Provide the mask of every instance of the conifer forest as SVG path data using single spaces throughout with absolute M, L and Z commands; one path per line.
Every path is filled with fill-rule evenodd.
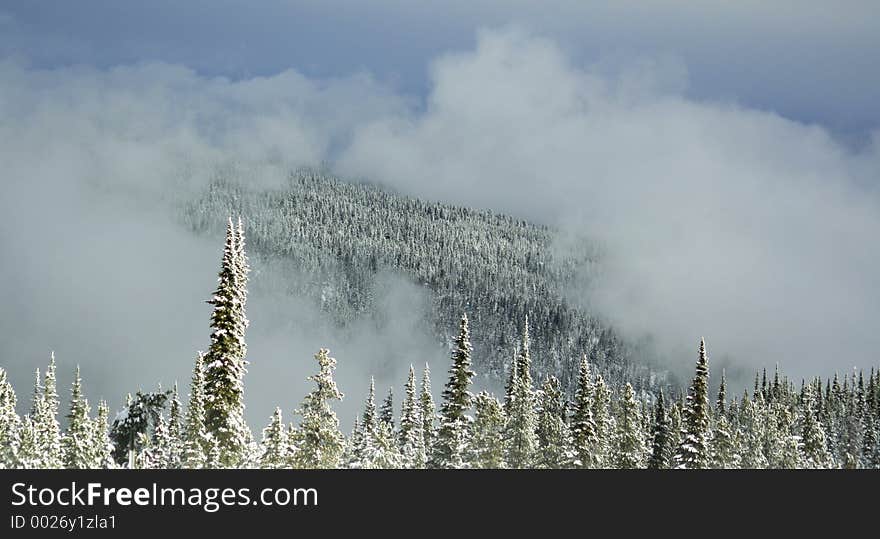
M 713 367 L 711 341 L 693 342 L 691 378 L 682 382 L 637 358 L 634 344 L 565 293 L 577 273 L 599 254 L 585 239 L 564 250 L 551 248 L 555 230 L 501 214 L 410 198 L 366 184 L 341 181 L 317 170 L 292 172 L 287 185 L 271 189 L 248 187 L 218 173 L 207 189 L 178 208 L 179 224 L 202 236 L 224 238 L 215 288 L 207 298 L 211 311 L 206 349 L 192 352 L 192 375 L 188 383 L 153 391 L 120 392 L 119 401 L 90 403 L 83 393 L 90 374 L 52 355 L 45 367 L 34 372 L 32 393 L 14 387 L 0 367 L 0 468 L 144 468 L 153 469 L 236 468 L 469 469 L 715 469 L 880 468 L 880 372 L 876 369 L 794 380 L 777 368 L 761 369 L 743 392 L 729 390 L 724 370 Z M 426 323 L 449 354 L 446 364 L 424 364 L 416 351 L 400 390 L 377 395 L 373 379 L 361 380 L 368 395 L 352 425 L 342 425 L 334 409 L 352 388 L 339 388 L 334 376 L 358 358 L 333 358 L 331 341 L 323 349 L 290 353 L 314 357 L 311 390 L 294 410 L 275 409 L 261 430 L 252 430 L 245 418 L 249 372 L 262 366 L 248 355 L 247 287 L 262 276 L 250 266 L 260 260 L 282 260 L 306 278 L 289 283 L 287 292 L 308 297 L 340 328 L 371 309 L 375 292 L 372 276 L 389 268 L 430 291 L 431 307 Z M 71 388 L 58 388 L 58 369 L 74 371 Z M 479 374 L 499 391 L 475 391 L 474 380 Z M 437 399 L 432 387 L 443 387 Z M 205 275 L 206 291 L 213 276 Z

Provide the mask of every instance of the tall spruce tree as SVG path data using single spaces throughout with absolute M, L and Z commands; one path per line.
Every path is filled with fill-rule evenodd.
M 466 466 L 466 459 L 468 452 L 468 436 L 472 419 L 467 413 L 471 407 L 473 396 L 469 389 L 475 374 L 471 369 L 471 355 L 472 347 L 470 341 L 467 315 L 463 315 L 460 322 L 459 333 L 455 340 L 452 355 L 452 365 L 449 371 L 449 377 L 442 395 L 443 399 L 440 412 L 440 422 L 430 459 L 430 466 L 434 468 L 461 468 Z
M 570 425 L 574 460 L 573 464 L 577 467 L 590 468 L 596 465 L 593 451 L 596 444 L 596 426 L 593 414 L 593 383 L 587 356 L 581 359 L 574 401 L 573 412 Z
M 614 418 L 611 411 L 611 392 L 601 375 L 597 375 L 593 387 L 592 411 L 596 427 L 596 433 L 595 442 L 592 448 L 594 466 L 598 468 L 607 468 L 611 467 L 610 455 L 611 445 L 614 429 Z
M 650 469 L 666 469 L 670 467 L 673 449 L 671 435 L 671 423 L 665 407 L 663 392 L 661 388 L 655 405 L 652 438 L 651 454 L 647 466 Z
M 405 388 L 405 394 L 402 406 L 400 425 L 398 437 L 403 466 L 409 468 L 424 468 L 426 457 L 423 432 L 423 425 L 419 405 L 417 401 L 415 375 L 413 366 L 411 364 Z
M 422 421 L 422 429 L 423 441 L 426 455 L 431 455 L 436 430 L 435 423 L 436 410 L 433 398 L 430 377 L 430 369 L 426 363 L 421 380 L 421 389 L 419 397 L 420 416 Z
M 88 401 L 82 396 L 80 369 L 77 365 L 71 391 L 70 410 L 67 416 L 68 422 L 68 427 L 62 438 L 62 443 L 64 459 L 63 463 L 66 468 L 77 469 L 87 469 L 96 467 L 96 463 L 92 460 L 94 456 L 93 437 L 94 432 L 91 424 Z
M 106 401 L 100 400 L 98 404 L 96 417 L 92 424 L 92 460 L 96 468 L 110 468 L 115 467 L 115 462 L 113 458 L 113 445 L 109 435 L 109 407 Z
M 244 418 L 243 379 L 247 366 L 246 356 L 245 333 L 248 324 L 245 313 L 247 263 L 244 255 L 242 227 L 235 228 L 230 217 L 227 225 L 226 240 L 217 287 L 212 298 L 208 303 L 214 306 L 211 318 L 211 343 L 205 357 L 205 427 L 217 442 L 220 464 L 229 467 L 238 466 L 245 458 L 251 435 Z
M 704 339 L 701 339 L 696 371 L 689 393 L 684 413 L 682 438 L 675 456 L 676 466 L 680 468 L 689 469 L 708 468 L 710 464 L 710 456 L 709 441 L 711 436 L 708 394 L 708 382 L 709 378 L 708 361 Z
M 61 468 L 63 464 L 63 452 L 61 430 L 58 419 L 59 401 L 56 378 L 56 364 L 54 352 L 50 353 L 50 361 L 45 373 L 43 383 L 42 407 L 40 413 L 35 415 L 34 419 L 39 445 L 42 464 L 43 468 Z
M 303 418 L 296 432 L 296 448 L 295 461 L 298 468 L 336 468 L 340 466 L 344 445 L 344 437 L 339 430 L 339 421 L 331 406 L 332 401 L 341 400 L 343 396 L 332 377 L 337 361 L 329 355 L 328 349 L 322 349 L 314 356 L 319 366 L 319 372 L 309 377 L 317 386 L 306 397 L 298 412 Z
M 537 426 L 535 395 L 532 385 L 531 371 L 530 342 L 527 317 L 522 334 L 522 339 L 507 409 L 507 423 L 505 428 L 506 464 L 511 468 L 528 468 L 532 466 L 536 456 L 537 442 L 536 430 Z

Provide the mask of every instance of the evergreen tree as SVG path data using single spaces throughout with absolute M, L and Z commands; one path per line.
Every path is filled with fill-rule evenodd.
M 371 469 L 393 469 L 402 467 L 404 462 L 390 424 L 383 420 L 379 420 L 373 436 L 372 437 L 372 442 L 364 445 L 362 461 L 361 467 Z
M 37 422 L 38 434 L 41 441 L 43 464 L 45 468 L 61 468 L 63 464 L 63 448 L 61 442 L 61 429 L 58 419 L 59 401 L 56 378 L 56 365 L 54 351 L 50 355 L 50 362 L 45 373 L 43 386 L 44 390 L 43 400 L 44 404 L 43 414 L 35 418 Z
M 30 415 L 25 415 L 21 421 L 18 438 L 18 445 L 15 464 L 15 468 L 26 469 L 38 469 L 42 467 L 43 458 L 40 452 L 40 441 L 37 432 L 37 427 Z
M 374 443 L 379 423 L 375 401 L 375 379 L 371 377 L 368 395 L 364 406 L 364 410 L 362 416 L 362 428 L 364 435 L 364 442 Z
M 205 407 L 203 355 L 200 351 L 196 357 L 192 374 L 189 398 L 183 433 L 183 466 L 187 468 L 199 468 L 206 467 L 209 449 L 214 442 L 210 438 L 205 425 Z
M 208 303 L 214 306 L 211 318 L 211 344 L 205 356 L 205 400 L 204 404 L 206 429 L 217 441 L 221 465 L 231 467 L 239 465 L 245 457 L 251 436 L 244 419 L 243 378 L 246 371 L 246 348 L 244 337 L 248 323 L 244 313 L 246 293 L 246 262 L 242 244 L 243 236 L 229 218 L 226 235 L 226 241 L 217 288 Z
M 172 442 L 169 432 L 168 423 L 163 414 L 158 416 L 152 438 L 145 448 L 140 467 L 156 469 L 167 469 L 172 468 Z
M 400 425 L 398 436 L 403 465 L 408 468 L 424 468 L 426 457 L 423 432 L 423 423 L 420 413 L 420 408 L 416 398 L 416 386 L 414 369 L 411 364 L 405 390 L 405 397 L 402 407 Z
M 100 400 L 98 405 L 96 418 L 92 423 L 92 462 L 95 467 L 104 469 L 114 467 L 115 463 L 113 459 L 113 445 L 109 435 L 109 407 L 106 401 Z
M 20 419 L 16 412 L 17 399 L 12 386 L 7 380 L 6 371 L 0 366 L 0 469 L 16 467 L 19 439 Z
M 766 468 L 768 464 L 764 448 L 765 416 L 763 412 L 763 399 L 759 391 L 755 400 L 749 399 L 748 394 L 744 393 L 740 406 L 739 429 L 737 435 L 741 449 L 740 467 L 746 469 L 759 469 Z
M 704 340 L 701 339 L 698 361 L 696 367 L 696 373 L 689 393 L 685 410 L 682 439 L 675 457 L 676 467 L 685 469 L 698 468 L 707 468 L 710 464 L 709 440 L 711 435 L 708 396 L 708 382 L 709 376 L 708 363 Z
M 590 468 L 595 466 L 593 450 L 596 445 L 596 426 L 593 414 L 593 389 L 592 376 L 587 358 L 585 355 L 581 360 L 574 402 L 574 409 L 571 421 L 571 434 L 575 467 Z
M 169 413 L 167 424 L 168 448 L 168 467 L 172 469 L 177 469 L 182 468 L 185 454 L 182 426 L 183 418 L 177 383 L 175 382 L 171 395 Z
M 614 419 L 611 412 L 611 394 L 602 376 L 597 374 L 593 389 L 592 411 L 596 427 L 595 443 L 592 449 L 595 468 L 608 468 L 612 465 L 610 458 L 611 441 L 614 430 Z
M 440 412 L 440 422 L 430 460 L 431 468 L 464 468 L 468 450 L 467 438 L 472 418 L 467 415 L 473 396 L 469 390 L 474 373 L 471 369 L 471 348 L 467 315 L 461 317 L 459 334 L 455 341 L 448 381 L 443 392 L 443 401 Z
M 328 349 L 322 349 L 314 356 L 319 365 L 319 373 L 308 378 L 317 386 L 305 399 L 298 412 L 303 418 L 296 432 L 296 463 L 298 468 L 335 468 L 339 467 L 344 449 L 344 437 L 339 430 L 339 421 L 331 406 L 331 401 L 343 399 L 343 395 L 338 389 L 333 378 L 336 360 L 329 356 Z
M 740 448 L 738 444 L 738 439 L 731 427 L 730 422 L 725 414 L 719 411 L 714 423 L 710 441 L 711 467 L 718 469 L 732 469 L 739 468 L 740 460 Z
M 89 415 L 89 406 L 87 400 L 82 396 L 80 370 L 77 365 L 71 391 L 70 410 L 68 416 L 68 427 L 62 439 L 64 461 L 64 467 L 75 469 L 88 469 L 97 466 L 92 460 L 94 453 L 93 429 Z
M 171 391 L 161 391 L 154 392 L 146 392 L 138 391 L 134 398 L 128 395 L 126 408 L 119 413 L 114 420 L 110 430 L 110 437 L 115 446 L 114 457 L 119 464 L 124 464 L 142 466 L 149 466 L 154 463 L 149 459 L 150 454 L 144 456 L 144 462 L 138 461 L 136 457 L 153 446 L 155 429 L 163 415 L 164 409 Z
M 541 399 L 537 430 L 538 448 L 536 464 L 543 468 L 568 468 L 573 460 L 572 443 L 566 416 L 566 402 L 561 390 L 559 381 L 556 377 L 551 375 L 542 384 L 540 393 Z
M 625 385 L 620 407 L 614 439 L 613 464 L 616 468 L 642 468 L 646 465 L 647 451 L 640 410 L 631 384 L 627 383 Z
M 386 424 L 393 433 L 394 427 L 394 419 L 393 396 L 393 388 L 390 387 L 381 408 L 379 418 L 382 422 Z
M 284 468 L 288 461 L 289 455 L 287 442 L 288 441 L 283 422 L 281 410 L 279 406 L 274 412 L 267 427 L 263 431 L 262 444 L 262 453 L 260 459 L 260 468 L 273 469 Z
M 505 393 L 503 406 L 505 414 L 509 415 L 518 378 L 519 366 L 519 350 L 517 349 L 514 353 L 511 361 L 508 376 L 505 387 Z
M 656 404 L 655 404 L 651 454 L 647 466 L 650 469 L 666 469 L 670 467 L 672 455 L 672 449 L 671 428 L 670 419 L 665 408 L 663 392 L 660 390 Z
M 875 469 L 880 468 L 880 439 L 878 436 L 877 421 L 870 409 L 867 409 L 863 415 L 863 435 L 862 439 L 863 443 L 860 467 L 868 469 Z
M 496 469 L 505 467 L 504 456 L 505 451 L 504 434 L 505 418 L 502 406 L 495 397 L 486 392 L 481 392 L 474 398 L 475 416 L 473 427 L 471 457 L 471 467 L 482 469 Z
M 537 420 L 535 410 L 535 396 L 532 386 L 530 348 L 530 343 L 528 327 L 528 319 L 523 330 L 521 345 L 517 359 L 516 375 L 512 382 L 511 392 L 507 409 L 507 421 L 505 429 L 506 463 L 510 468 L 527 468 L 532 467 L 537 447 L 537 438 L 536 434 Z
M 430 455 L 432 451 L 435 434 L 435 418 L 436 412 L 432 392 L 430 378 L 430 370 L 426 363 L 421 382 L 421 390 L 419 398 L 420 415 L 422 422 L 422 429 L 423 441 L 426 455 Z
M 60 426 L 57 419 L 58 401 L 55 377 L 55 361 L 53 353 L 42 384 L 41 385 L 39 369 L 36 374 L 32 412 L 32 424 L 34 432 L 36 451 L 33 460 L 34 467 L 55 469 L 63 467 L 63 459 Z

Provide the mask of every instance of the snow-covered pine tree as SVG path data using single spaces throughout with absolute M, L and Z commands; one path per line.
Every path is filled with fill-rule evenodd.
M 375 379 L 371 376 L 369 389 L 367 398 L 364 405 L 364 410 L 362 416 L 363 443 L 374 443 L 379 421 L 375 399 Z
M 40 452 L 36 426 L 30 415 L 25 415 L 21 420 L 18 436 L 18 445 L 14 467 L 22 469 L 39 469 L 42 465 L 42 456 Z
M 527 317 L 522 334 L 522 339 L 507 409 L 507 422 L 505 428 L 505 444 L 506 448 L 505 463 L 511 468 L 528 468 L 532 466 L 536 455 L 537 443 L 536 429 L 537 425 L 535 394 L 532 386 L 530 348 L 530 342 Z
M 731 426 L 727 416 L 720 408 L 716 408 L 717 411 L 712 430 L 710 442 L 711 467 L 719 469 L 734 469 L 739 468 L 740 462 L 740 455 L 741 449 L 738 443 L 738 438 Z
M 661 388 L 655 405 L 652 438 L 651 454 L 648 461 L 647 467 L 650 469 L 666 469 L 670 467 L 673 448 L 671 442 L 671 423 L 665 407 L 663 392 Z
M 339 421 L 331 406 L 332 401 L 342 399 L 343 395 L 338 389 L 333 377 L 336 360 L 329 356 L 329 350 L 323 348 L 314 356 L 319 366 L 319 372 L 307 378 L 317 385 L 305 398 L 297 413 L 303 418 L 296 432 L 295 445 L 297 449 L 293 459 L 298 468 L 335 468 L 339 467 L 344 449 L 344 436 L 339 430 Z
M 168 423 L 163 414 L 158 416 L 152 438 L 144 450 L 145 455 L 142 457 L 143 467 L 157 469 L 167 469 L 172 467 L 172 442 L 169 432 Z
M 176 381 L 172 390 L 170 402 L 169 414 L 167 422 L 167 432 L 169 440 L 168 447 L 169 454 L 168 459 L 168 467 L 172 469 L 178 469 L 182 467 L 184 458 L 184 445 L 182 427 L 183 417 L 182 410 L 182 406 L 179 395 L 179 390 Z
M 602 376 L 597 374 L 593 387 L 592 411 L 596 427 L 595 443 L 592 449 L 595 468 L 611 468 L 610 456 L 611 444 L 614 431 L 614 418 L 611 412 L 611 393 Z
M 243 248 L 239 245 L 243 240 L 243 234 L 234 227 L 230 217 L 227 225 L 226 240 L 217 287 L 212 298 L 208 303 L 214 306 L 211 318 L 211 343 L 204 359 L 205 365 L 205 428 L 217 441 L 220 457 L 220 464 L 227 467 L 236 467 L 244 460 L 249 443 L 252 437 L 244 419 L 243 378 L 246 371 L 246 356 L 245 333 L 247 322 L 245 315 L 246 281 L 246 264 Z
M 539 467 L 552 469 L 569 467 L 573 461 L 572 444 L 566 414 L 567 403 L 561 389 L 559 380 L 553 375 L 547 377 L 541 387 L 540 396 L 540 410 L 536 432 L 538 443 L 537 459 L 535 463 Z
M 430 377 L 430 370 L 427 363 L 423 372 L 421 383 L 421 389 L 419 399 L 420 414 L 422 422 L 422 432 L 424 439 L 425 455 L 430 455 L 432 451 L 435 434 L 435 419 L 436 413 L 435 404 L 433 398 Z
M 645 445 L 645 434 L 643 430 L 641 412 L 632 387 L 630 383 L 626 383 L 620 403 L 613 442 L 612 463 L 616 468 L 629 469 L 646 467 L 647 449 Z
M 867 469 L 875 469 L 880 468 L 880 433 L 878 433 L 877 421 L 874 416 L 870 408 L 866 408 L 863 418 L 863 435 L 862 439 L 863 443 L 860 467 Z
M 343 461 L 346 468 L 360 468 L 362 460 L 363 429 L 362 429 L 359 418 L 355 416 L 354 424 L 350 435 L 346 439 L 346 446 L 343 455 Z
M 398 438 L 403 466 L 409 468 L 424 468 L 426 457 L 423 432 L 423 424 L 420 412 L 420 408 L 416 394 L 416 386 L 414 369 L 411 364 L 405 388 L 405 394 L 402 408 Z
M 779 438 L 779 446 L 778 455 L 773 463 L 773 467 L 785 469 L 798 469 L 803 467 L 803 461 L 801 447 L 801 436 L 795 433 L 795 418 L 793 412 L 781 401 L 785 397 L 783 385 L 779 385 L 771 407 L 776 418 L 776 428 Z
M 374 435 L 371 443 L 364 446 L 361 467 L 371 469 L 393 469 L 403 467 L 403 460 L 399 446 L 389 423 L 380 419 L 377 423 Z
M 0 366 L 0 469 L 16 467 L 17 456 L 19 444 L 19 438 L 20 420 L 16 410 L 17 399 L 12 386 L 7 380 L 6 371 Z
M 506 418 L 501 404 L 494 396 L 484 391 L 474 396 L 475 417 L 472 427 L 472 439 L 470 461 L 470 467 L 481 469 L 494 469 L 506 467 L 504 459 L 505 449 L 504 430 Z
M 519 350 L 516 349 L 511 359 L 507 380 L 505 386 L 505 393 L 503 405 L 505 415 L 509 415 L 511 405 L 513 401 L 513 396 L 518 378 L 519 362 Z
M 596 444 L 596 426 L 593 414 L 593 383 L 588 360 L 585 354 L 581 360 L 570 425 L 575 467 L 590 468 L 595 467 L 594 448 Z
M 32 421 L 37 450 L 34 461 L 35 467 L 53 469 L 62 467 L 63 461 L 60 426 L 57 419 L 58 399 L 55 377 L 55 364 L 54 353 L 52 353 L 49 366 L 41 385 L 39 369 L 36 374 L 32 412 Z
M 205 468 L 208 458 L 207 453 L 212 443 L 209 439 L 209 435 L 205 426 L 205 407 L 203 354 L 199 352 L 196 356 L 192 374 L 188 404 L 183 431 L 183 441 L 182 464 L 185 468 Z
M 394 418 L 393 395 L 393 387 L 390 387 L 381 407 L 379 415 L 379 420 L 387 425 L 393 433 L 394 425 Z
M 740 415 L 737 436 L 741 450 L 740 467 L 744 469 L 761 469 L 766 468 L 768 463 L 764 450 L 765 415 L 763 411 L 763 398 L 760 392 L 756 392 L 755 401 L 749 398 L 748 393 L 744 392 L 740 407 Z
M 461 317 L 459 333 L 455 340 L 448 380 L 443 393 L 443 401 L 440 412 L 440 422 L 430 459 L 430 467 L 435 468 L 460 468 L 465 466 L 468 452 L 468 436 L 472 419 L 467 413 L 471 406 L 473 396 L 469 389 L 475 374 L 471 369 L 471 348 L 467 318 L 466 314 Z
M 68 427 L 62 438 L 63 458 L 64 467 L 71 469 L 87 469 L 96 467 L 96 463 L 91 461 L 94 455 L 93 438 L 93 427 L 89 416 L 90 410 L 88 402 L 82 395 L 80 369 L 77 365 L 71 390 L 70 409 L 68 416 Z
M 711 464 L 709 442 L 711 434 L 710 427 L 708 388 L 709 373 L 707 356 L 704 339 L 701 339 L 696 371 L 684 411 L 682 439 L 675 456 L 676 467 L 684 469 L 692 469 L 707 468 Z
M 269 424 L 263 431 L 261 446 L 262 446 L 262 453 L 260 459 L 260 467 L 266 469 L 277 469 L 285 467 L 289 457 L 287 444 L 288 440 L 283 422 L 281 407 L 277 407 L 272 416 Z
M 138 391 L 134 397 L 128 396 L 125 409 L 121 410 L 114 420 L 110 430 L 110 436 L 115 446 L 114 457 L 119 464 L 132 464 L 132 456 L 137 456 L 153 443 L 153 435 L 166 404 L 171 391 L 164 391 L 160 390 L 155 392 L 148 392 Z
M 109 407 L 106 401 L 100 400 L 98 405 L 96 418 L 92 423 L 91 445 L 92 457 L 92 461 L 95 467 L 104 469 L 114 467 L 115 463 L 113 459 L 113 445 L 109 435 Z
M 58 418 L 60 403 L 57 389 L 55 356 L 54 351 L 50 353 L 50 362 L 46 370 L 44 378 L 44 394 L 45 412 L 38 420 L 38 434 L 41 440 L 41 446 L 44 452 L 43 457 L 44 466 L 48 468 L 59 468 L 63 466 L 63 448 L 61 442 L 61 430 Z

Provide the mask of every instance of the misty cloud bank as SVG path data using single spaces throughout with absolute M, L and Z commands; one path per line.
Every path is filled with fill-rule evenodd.
M 515 31 L 481 33 L 476 51 L 446 56 L 432 65 L 432 89 L 425 114 L 385 118 L 361 128 L 339 166 L 344 173 L 374 178 L 420 195 L 513 212 L 595 238 L 605 252 L 600 278 L 590 284 L 592 292 L 582 298 L 631 336 L 651 334 L 674 365 L 691 365 L 693 344 L 704 334 L 716 359 L 751 367 L 779 364 L 785 371 L 799 376 L 873 364 L 880 339 L 876 324 L 880 316 L 880 248 L 876 240 L 880 231 L 880 135 L 864 151 L 854 152 L 835 142 L 821 127 L 803 125 L 774 115 L 721 102 L 694 102 L 680 96 L 687 83 L 685 67 L 668 58 L 642 61 L 608 76 L 604 66 L 587 70 L 571 64 L 553 42 Z
M 410 194 L 515 213 L 593 238 L 603 247 L 602 275 L 572 295 L 606 316 L 631 337 L 650 334 L 675 368 L 692 365 L 697 338 L 706 336 L 713 361 L 753 367 L 778 364 L 793 375 L 823 374 L 875 362 L 880 340 L 880 271 L 878 177 L 880 173 L 880 137 L 858 152 L 839 144 L 823 129 L 729 103 L 686 99 L 687 66 L 673 57 L 649 58 L 625 64 L 577 66 L 551 41 L 514 30 L 481 32 L 474 50 L 445 55 L 432 64 L 430 92 L 425 102 L 395 93 L 366 74 L 331 80 L 312 80 L 293 71 L 237 81 L 202 77 L 181 66 L 141 63 L 103 70 L 86 67 L 39 70 L 17 60 L 0 61 L 0 158 L 2 170 L 0 288 L 5 306 L 0 315 L 0 357 L 24 400 L 33 369 L 46 363 L 50 348 L 57 351 L 65 386 L 74 363 L 81 363 L 89 394 L 120 406 L 121 392 L 177 380 L 186 385 L 195 351 L 207 347 L 209 307 L 203 303 L 213 288 L 221 244 L 218 238 L 193 238 L 173 223 L 174 204 L 206 184 L 217 167 L 246 164 L 247 180 L 276 186 L 290 167 L 325 162 L 347 177 L 372 179 Z M 260 288 L 257 271 L 249 311 L 249 421 L 260 426 L 276 403 L 292 409 L 305 393 L 316 349 L 325 345 L 339 361 L 340 388 L 347 394 L 345 422 L 362 402 L 369 370 L 399 390 L 409 363 L 432 362 L 435 387 L 442 385 L 447 359 L 413 323 L 422 316 L 419 295 L 390 278 L 385 329 L 355 331 L 336 342 L 309 304 Z

